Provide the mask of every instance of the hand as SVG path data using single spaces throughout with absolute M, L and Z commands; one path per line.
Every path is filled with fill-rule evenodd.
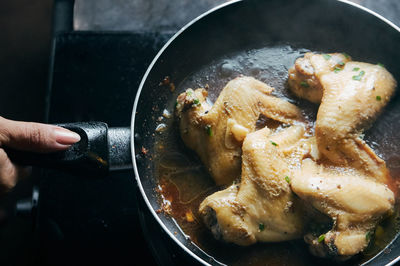
M 0 117 L 0 194 L 1 194 L 12 189 L 20 178 L 29 175 L 30 171 L 28 167 L 15 164 L 10 160 L 3 148 L 6 147 L 12 148 L 18 150 L 42 153 L 53 152 L 67 149 L 73 144 L 80 140 L 80 136 L 76 133 L 61 127 L 39 123 L 23 122 L 19 122 L 10 120 Z

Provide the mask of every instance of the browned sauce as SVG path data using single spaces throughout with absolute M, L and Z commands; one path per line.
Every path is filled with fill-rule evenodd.
M 159 190 L 162 210 L 175 219 L 183 231 L 197 245 L 216 260 L 231 265 L 295 265 L 336 264 L 334 261 L 313 257 L 302 239 L 287 242 L 258 244 L 248 247 L 242 247 L 215 240 L 207 228 L 203 225 L 198 213 L 199 205 L 205 197 L 220 189 L 216 187 L 213 181 L 196 155 L 185 147 L 180 139 L 176 122 L 173 117 L 169 118 L 160 118 L 160 124 L 165 124 L 165 130 L 156 134 L 155 160 L 159 181 Z M 241 74 L 252 76 L 268 84 L 276 89 L 273 94 L 294 103 L 301 108 L 311 124 L 315 121 L 317 106 L 297 99 L 290 94 L 286 87 L 287 73 L 288 68 L 293 64 L 296 58 L 301 56 L 308 50 L 302 49 L 297 49 L 287 46 L 276 46 L 242 52 L 219 59 L 200 69 L 181 83 L 171 95 L 171 100 L 168 111 L 172 114 L 177 94 L 187 89 L 209 86 L 209 95 L 211 102 L 215 100 L 226 83 Z M 393 177 L 392 190 L 397 192 L 398 184 L 397 178 L 400 174 L 400 141 L 388 138 L 393 142 L 389 143 L 385 134 L 391 134 L 387 129 L 391 123 L 385 121 L 391 117 L 379 120 L 373 128 L 366 133 L 365 139 L 387 163 Z M 395 214 L 383 221 L 379 226 L 376 232 L 371 245 L 364 253 L 342 264 L 358 264 L 371 258 L 386 246 L 394 237 L 398 231 L 399 223 L 398 207 Z M 279 126 L 269 121 L 260 121 L 272 127 Z

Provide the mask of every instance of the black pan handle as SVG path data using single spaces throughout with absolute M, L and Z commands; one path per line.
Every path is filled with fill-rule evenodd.
M 25 165 L 29 165 L 62 170 L 78 175 L 100 177 L 106 176 L 110 170 L 122 170 L 132 168 L 132 162 L 130 144 L 130 128 L 108 128 L 107 124 L 100 122 L 87 122 L 83 123 L 79 122 L 77 123 L 59 124 L 59 126 L 66 128 L 79 134 L 81 138 L 79 142 L 74 144 L 68 150 L 59 152 L 45 154 L 41 154 L 29 152 L 24 152 L 6 148 L 6 151 L 11 160 L 19 164 Z

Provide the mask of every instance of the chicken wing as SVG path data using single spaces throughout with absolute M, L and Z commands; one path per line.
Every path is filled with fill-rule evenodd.
M 261 115 L 283 123 L 289 124 L 303 120 L 301 112 L 296 106 L 286 101 L 270 95 L 273 89 L 264 83 L 253 78 L 243 76 L 230 81 L 222 91 L 213 105 L 207 101 L 207 90 L 202 88 L 194 90 L 190 89 L 178 96 L 177 100 L 176 113 L 179 118 L 180 133 L 185 145 L 196 152 L 209 171 L 217 185 L 229 185 L 240 177 L 241 163 L 241 149 L 242 143 L 248 133 L 255 131 L 257 121 Z
M 294 67 L 289 70 L 289 86 L 296 95 L 316 103 L 320 103 L 315 126 L 315 141 L 317 148 L 317 160 L 304 159 L 300 169 L 295 173 L 291 189 L 301 198 L 334 221 L 332 229 L 318 238 L 306 237 L 314 253 L 321 256 L 332 255 L 342 257 L 346 257 L 354 255 L 365 249 L 369 242 L 369 235 L 379 221 L 386 215 L 390 214 L 394 205 L 394 194 L 387 186 L 389 176 L 385 163 L 359 136 L 373 122 L 392 96 L 396 86 L 396 82 L 390 73 L 381 66 L 351 61 L 348 56 L 341 54 L 317 54 L 307 53 L 304 57 L 297 60 Z

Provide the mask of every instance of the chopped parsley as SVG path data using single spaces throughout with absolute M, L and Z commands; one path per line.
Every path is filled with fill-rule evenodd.
M 259 223 L 259 230 L 260 232 L 264 230 L 265 229 L 265 225 L 263 223 Z
M 319 243 L 323 242 L 325 238 L 325 234 L 323 234 L 318 237 L 318 241 Z
M 381 63 L 377 63 L 377 65 L 383 68 L 386 67 Z
M 376 100 L 379 101 L 381 101 L 382 97 L 381 99 L 381 96 L 377 95 L 379 96 L 376 96 Z
M 199 98 L 198 100 L 197 98 L 193 100 L 193 105 L 197 105 L 195 106 L 200 105 L 200 103 Z
M 290 184 L 291 180 L 290 180 L 289 176 L 285 176 L 285 178 L 286 182 Z
M 331 57 L 331 55 L 327 54 L 323 54 L 322 56 L 326 59 L 324 60 L 329 60 Z
M 207 125 L 205 128 L 206 131 L 208 136 L 211 136 L 209 137 L 213 136 L 213 133 L 211 125 Z
M 300 84 L 302 87 L 308 88 L 309 86 L 309 84 L 305 81 L 301 81 Z
M 341 71 L 342 69 L 343 68 L 335 67 L 334 72 L 337 73 Z
M 277 146 L 278 146 L 278 144 L 272 141 L 270 141 L 272 145 Z
M 371 239 L 371 231 L 368 231 L 365 236 L 367 242 L 368 241 Z
M 353 67 L 353 71 L 359 71 L 361 69 L 359 67 L 355 67 L 354 69 Z
M 352 79 L 355 80 L 360 81 L 363 76 L 364 76 L 365 72 L 366 71 L 360 71 L 358 75 L 353 76 Z
M 346 64 L 342 61 L 341 61 L 337 63 L 339 64 L 337 65 L 343 66 Z

